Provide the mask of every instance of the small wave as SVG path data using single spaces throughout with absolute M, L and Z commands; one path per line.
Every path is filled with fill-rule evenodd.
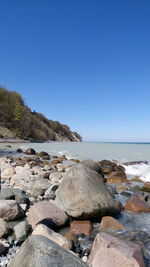
M 135 164 L 137 165 L 125 166 L 124 164 L 125 170 L 127 175 L 137 176 L 145 182 L 150 182 L 150 165 L 144 164 Z

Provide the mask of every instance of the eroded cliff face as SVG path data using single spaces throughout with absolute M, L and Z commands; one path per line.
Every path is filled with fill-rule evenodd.
M 42 114 L 34 111 L 32 112 L 30 108 L 25 104 L 23 99 L 21 95 L 16 92 L 9 91 L 3 88 L 0 88 L 0 139 L 10 139 L 14 138 L 38 142 L 55 141 L 73 141 L 78 142 L 83 141 L 81 137 L 77 132 L 72 132 L 68 126 L 63 124 L 58 121 L 54 121 L 47 118 Z

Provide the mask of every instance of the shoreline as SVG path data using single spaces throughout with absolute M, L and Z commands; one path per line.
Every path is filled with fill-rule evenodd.
M 92 257 L 96 239 L 100 237 L 106 239 L 108 243 L 107 234 L 116 245 L 122 238 L 122 255 L 125 255 L 125 246 L 131 249 L 130 244 L 125 242 L 130 240 L 134 241 L 140 250 L 140 246 L 144 247 L 144 251 L 140 253 L 141 260 L 150 263 L 150 257 L 145 253 L 150 245 L 150 231 L 149 227 L 150 215 L 150 199 L 149 186 L 137 177 L 129 180 L 125 172 L 125 167 L 111 160 L 101 160 L 101 161 L 69 159 L 64 155 L 62 156 L 50 155 L 46 152 L 37 152 L 31 148 L 23 153 L 17 153 L 17 155 L 10 155 L 6 158 L 0 156 L 1 184 L 2 186 L 0 195 L 3 206 L 12 209 L 12 205 L 18 205 L 8 213 L 2 213 L 0 205 L 0 214 L 7 228 L 11 226 L 11 232 L 15 234 L 12 240 L 8 237 L 3 237 L 8 247 L 5 259 L 0 255 L 0 262 L 6 261 L 7 265 L 9 261 L 11 267 L 16 266 L 16 262 L 27 261 L 27 259 L 19 258 L 26 243 L 36 240 L 36 234 L 40 235 L 39 246 L 43 247 L 44 235 L 48 238 L 48 246 L 53 247 L 53 243 L 57 245 L 60 252 L 64 243 L 67 262 L 71 256 L 67 249 L 72 250 L 79 262 L 79 266 L 87 266 Z M 44 223 L 48 217 L 50 221 L 55 220 L 55 224 L 60 223 L 53 228 Z M 33 251 L 29 251 L 30 257 L 35 262 Z M 149 238 L 149 242 L 145 245 L 144 238 Z M 119 257 L 112 251 L 112 257 Z M 133 162 L 126 162 L 132 166 Z M 18 212 L 16 217 L 16 210 L 19 206 Z M 106 207 L 100 204 L 105 202 Z M 13 256 L 10 255 L 13 248 Z M 44 262 L 44 253 L 42 257 Z M 64 201 L 60 201 L 63 197 Z M 108 260 L 104 258 L 104 262 Z M 77 200 L 82 199 L 82 202 Z M 40 253 L 43 253 L 41 249 Z

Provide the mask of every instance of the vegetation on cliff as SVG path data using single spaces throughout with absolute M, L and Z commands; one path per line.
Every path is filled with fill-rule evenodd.
M 47 140 L 56 141 L 81 141 L 81 137 L 77 132 L 72 132 L 68 126 L 60 123 L 60 122 L 47 119 L 43 114 L 35 112 L 36 111 L 32 112 L 30 108 L 26 106 L 22 97 L 20 94 L 14 91 L 9 91 L 5 89 L 0 87 L 0 137 L 5 137 L 4 130 L 5 128 L 7 133 L 9 129 L 14 137 L 16 137 L 33 141 L 49 141 Z

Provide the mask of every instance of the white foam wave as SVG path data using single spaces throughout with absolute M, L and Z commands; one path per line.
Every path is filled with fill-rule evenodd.
M 125 170 L 127 175 L 137 176 L 145 182 L 150 182 L 150 165 L 144 164 L 135 164 L 137 165 L 125 166 L 124 164 Z

